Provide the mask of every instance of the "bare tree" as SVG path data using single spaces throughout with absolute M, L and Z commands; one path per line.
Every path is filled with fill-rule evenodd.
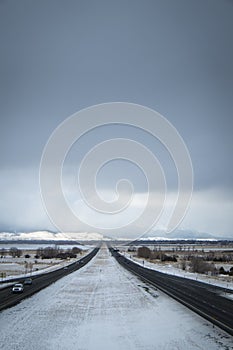
M 0 257 L 3 258 L 6 254 L 6 249 L 5 248 L 1 248 L 0 253 Z
M 215 269 L 215 268 L 214 264 L 210 264 L 203 260 L 203 258 L 199 257 L 192 257 L 190 264 L 190 270 L 193 272 L 202 273 L 206 273 L 210 272 L 213 273 Z
M 82 252 L 82 250 L 81 249 L 77 247 L 73 247 L 71 251 L 72 251 L 73 254 L 78 254 Z
M 151 254 L 151 250 L 147 247 L 139 247 L 137 253 L 138 257 L 146 258 L 150 258 Z
M 187 264 L 186 260 L 183 259 L 180 264 L 181 268 L 181 269 L 185 271 L 187 266 Z
M 15 258 L 16 257 L 20 257 L 22 255 L 22 251 L 19 249 L 15 247 L 11 247 L 9 252 L 11 256 Z

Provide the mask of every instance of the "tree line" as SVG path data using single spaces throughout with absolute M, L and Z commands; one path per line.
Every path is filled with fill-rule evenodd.
M 83 253 L 81 249 L 77 247 L 74 247 L 70 249 L 65 250 L 58 247 L 46 247 L 44 248 L 38 248 L 34 257 L 37 259 L 41 258 L 42 259 L 49 259 L 56 258 L 63 259 L 72 258 L 76 258 L 78 254 Z M 8 250 L 4 248 L 1 248 L 0 253 L 1 258 L 2 258 L 8 254 L 14 258 L 19 258 L 23 255 L 23 251 L 21 249 L 14 247 L 12 247 Z M 24 257 L 26 258 L 30 258 L 30 254 L 25 254 Z

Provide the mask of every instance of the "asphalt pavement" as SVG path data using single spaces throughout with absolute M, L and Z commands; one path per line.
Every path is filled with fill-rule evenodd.
M 205 283 L 190 279 L 171 275 L 143 267 L 122 256 L 120 253 L 112 248 L 109 248 L 112 254 L 121 265 L 145 281 L 152 284 L 156 287 L 183 304 L 226 331 L 233 336 L 233 294 L 232 294 L 232 299 L 226 297 L 228 293 L 232 293 L 232 290 L 228 290 L 223 288 Z
M 58 269 L 54 271 L 37 275 L 32 277 L 32 285 L 24 285 L 24 289 L 23 293 L 12 294 L 12 286 L 7 287 L 0 290 L 0 311 L 1 311 L 7 308 L 15 305 L 24 299 L 30 296 L 44 288 L 55 282 L 59 279 L 81 268 L 85 265 L 96 255 L 100 248 L 94 248 L 90 253 L 73 263 L 64 267 Z M 26 278 L 19 278 L 14 281 L 19 283 L 23 283 Z

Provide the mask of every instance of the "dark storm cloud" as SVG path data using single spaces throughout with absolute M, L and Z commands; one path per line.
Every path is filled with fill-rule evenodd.
M 38 168 L 43 147 L 54 128 L 68 116 L 80 109 L 97 103 L 113 101 L 128 101 L 145 105 L 158 111 L 172 122 L 184 139 L 189 149 L 193 163 L 196 189 L 225 187 L 228 191 L 232 189 L 233 168 L 232 164 L 233 90 L 233 7 L 231 1 L 201 0 L 111 1 L 42 0 L 40 1 L 18 0 L 0 1 L 0 40 L 1 44 L 0 67 L 0 116 L 1 120 L 0 141 L 1 166 L 3 170 L 28 167 Z

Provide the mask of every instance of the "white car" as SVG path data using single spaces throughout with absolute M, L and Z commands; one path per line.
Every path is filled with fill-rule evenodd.
M 12 292 L 15 293 L 22 293 L 24 289 L 23 284 L 19 283 L 15 284 L 12 288 Z

